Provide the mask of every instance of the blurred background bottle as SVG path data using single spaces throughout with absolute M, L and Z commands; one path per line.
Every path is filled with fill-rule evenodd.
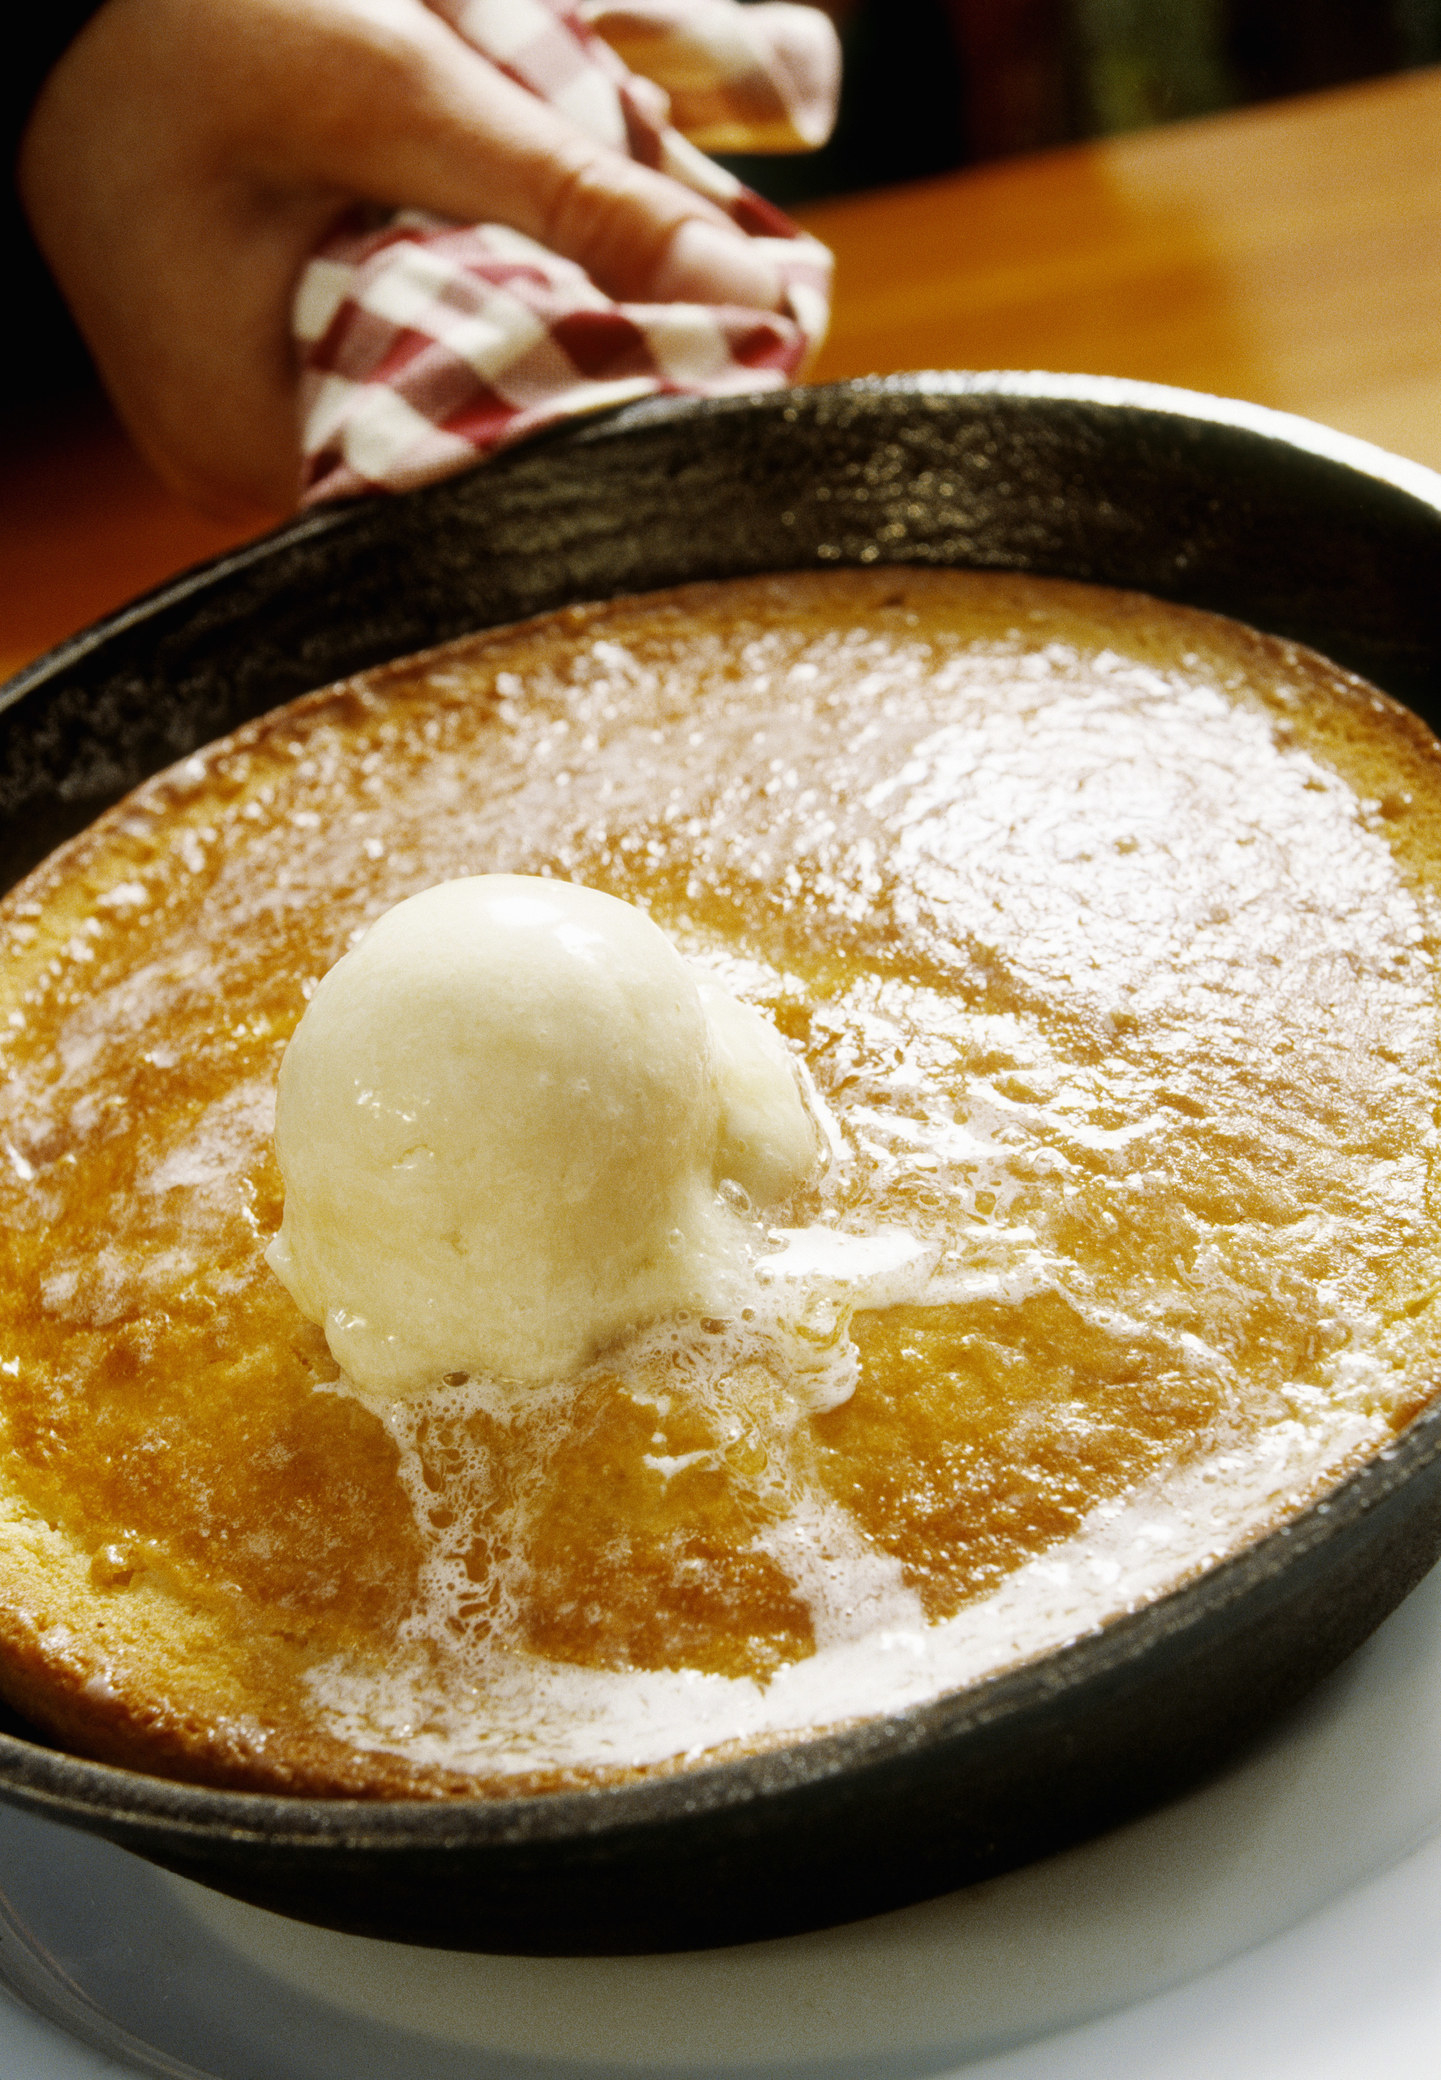
M 1361 80 L 1441 61 L 1441 0 L 828 0 L 827 8 L 841 29 L 847 59 L 841 116 L 831 144 L 805 160 L 731 160 L 743 177 L 783 205 L 911 179 L 973 163 Z

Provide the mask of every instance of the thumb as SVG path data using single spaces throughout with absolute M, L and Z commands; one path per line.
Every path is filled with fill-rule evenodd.
M 412 36 L 387 91 L 370 91 L 357 73 L 347 98 L 360 121 L 331 120 L 318 133 L 306 172 L 313 181 L 383 205 L 421 208 L 464 220 L 504 223 L 581 265 L 603 290 L 619 299 L 707 301 L 766 309 L 779 308 L 783 292 L 776 268 L 724 213 L 700 194 L 594 140 L 556 110 L 500 73 L 434 16 L 429 30 Z

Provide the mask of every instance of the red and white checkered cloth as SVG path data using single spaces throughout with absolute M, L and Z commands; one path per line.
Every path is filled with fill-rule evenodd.
M 767 35 L 762 18 L 798 14 L 793 7 L 756 7 L 757 34 L 736 39 L 736 10 L 709 0 L 592 0 L 585 19 L 565 0 L 430 0 L 460 34 L 507 74 L 601 141 L 707 195 L 763 246 L 783 282 L 787 307 L 780 313 L 692 304 L 621 304 L 602 293 L 580 267 L 502 225 L 466 226 L 407 212 L 376 228 L 343 228 L 314 255 L 298 287 L 293 324 L 301 354 L 305 505 L 375 490 L 398 491 L 443 478 L 562 419 L 655 394 L 715 395 L 780 386 L 795 379 L 822 338 L 828 318 L 831 255 L 660 119 L 668 97 L 634 76 L 592 24 L 599 24 L 642 63 L 647 49 L 672 55 L 671 69 L 713 134 L 777 147 L 789 124 L 797 144 L 814 143 L 815 115 L 793 83 L 808 70 L 787 60 L 782 39 Z M 735 88 L 731 116 L 725 114 L 727 81 Z

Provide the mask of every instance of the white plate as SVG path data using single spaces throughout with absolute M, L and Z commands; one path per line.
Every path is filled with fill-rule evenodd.
M 1153 1817 L 1056 1859 L 944 1899 L 839 1930 L 725 1951 L 644 1959 L 546 1960 L 467 1956 L 332 1935 L 229 1901 L 68 1830 L 0 1809 L 0 1970 L 34 2007 L 0 1990 L 0 2072 L 6 2080 L 93 2080 L 125 2073 L 245 2080 L 687 2080 L 708 2073 L 755 2080 L 1145 2080 L 1436 2080 L 1441 2064 L 1441 1570 L 1306 1706 L 1225 1777 Z

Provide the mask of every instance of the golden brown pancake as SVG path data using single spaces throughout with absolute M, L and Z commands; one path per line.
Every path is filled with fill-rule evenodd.
M 1407 1423 L 1436 1385 L 1440 1285 L 1431 1176 L 1441 1087 L 1433 962 L 1441 852 L 1439 747 L 1412 715 L 1316 655 L 1207 615 L 1076 584 L 969 573 L 836 571 L 704 585 L 566 612 L 382 669 L 271 714 L 148 783 L 45 865 L 0 906 L 0 1693 L 78 1752 L 223 1785 L 361 1795 L 487 1795 L 608 1780 L 798 1736 L 1010 1666 L 1155 1596 L 1289 1516 Z M 804 1058 L 839 1132 L 835 1161 L 776 1223 L 921 1237 L 932 1268 L 893 1304 L 849 1312 L 821 1293 L 802 1320 L 646 1325 L 516 1414 L 464 1379 L 380 1413 L 358 1399 L 261 1257 L 282 1210 L 270 1138 L 276 1065 L 315 982 L 385 908 L 440 879 L 493 871 L 566 876 L 643 905 L 690 956 L 764 1011 Z M 850 1398 L 816 1413 L 792 1376 L 806 1338 L 859 1354 Z

